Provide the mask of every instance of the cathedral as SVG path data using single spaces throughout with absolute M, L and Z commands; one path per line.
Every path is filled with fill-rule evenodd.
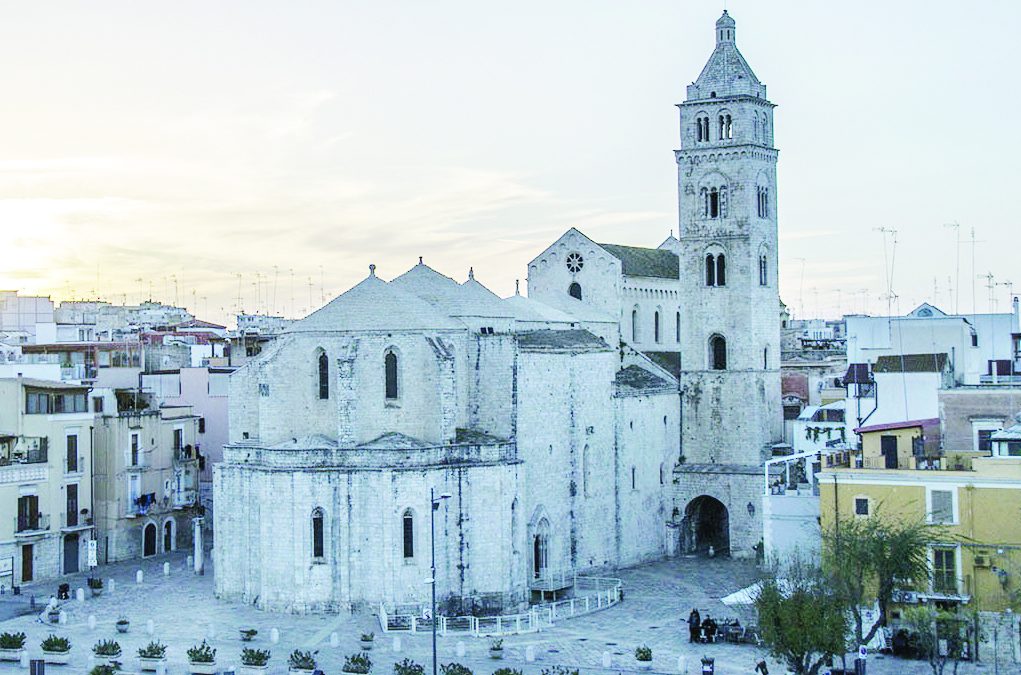
M 715 50 L 679 107 L 678 232 L 653 249 L 595 242 L 573 227 L 528 264 L 527 293 L 500 299 L 472 277 L 460 283 L 420 262 L 387 282 L 370 266 L 367 278 L 287 330 L 254 360 L 231 376 L 230 441 L 214 473 L 216 595 L 288 612 L 320 612 L 428 601 L 432 550 L 436 556 L 435 590 L 445 613 L 489 613 L 522 607 L 562 579 L 556 590 L 568 592 L 572 574 L 605 570 L 684 553 L 752 557 L 762 537 L 761 504 L 762 461 L 781 435 L 777 269 L 776 154 L 772 141 L 773 104 L 736 46 L 734 21 L 725 11 L 715 26 Z

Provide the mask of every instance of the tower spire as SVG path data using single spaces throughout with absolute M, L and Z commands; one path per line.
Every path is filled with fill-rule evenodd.
M 723 13 L 716 23 L 716 41 L 718 45 L 722 43 L 736 43 L 736 23 L 733 19 L 725 8 Z

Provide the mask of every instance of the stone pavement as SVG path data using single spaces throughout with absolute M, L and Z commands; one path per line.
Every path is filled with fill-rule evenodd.
M 0 622 L 0 630 L 26 631 L 30 656 L 39 656 L 39 641 L 51 632 L 69 637 L 73 645 L 71 666 L 48 666 L 48 672 L 86 673 L 92 644 L 101 639 L 116 638 L 123 648 L 125 668 L 136 669 L 135 651 L 152 639 L 146 632 L 146 621 L 154 621 L 154 636 L 169 646 L 169 674 L 187 673 L 185 649 L 210 636 L 221 668 L 238 665 L 242 643 L 237 632 L 240 627 L 253 627 L 260 632 L 250 646 L 272 650 L 270 673 L 286 673 L 286 656 L 295 648 L 319 650 L 320 667 L 329 675 L 339 674 L 344 656 L 359 651 L 358 638 L 362 632 L 376 632 L 373 674 L 390 675 L 393 662 L 407 657 L 431 669 L 430 635 L 401 635 L 401 653 L 393 652 L 392 638 L 382 635 L 375 617 L 366 613 L 337 616 L 296 616 L 266 613 L 249 606 L 215 600 L 212 594 L 212 575 L 197 577 L 187 569 L 184 553 L 102 567 L 104 579 L 115 579 L 115 590 L 106 589 L 101 597 L 64 603 L 69 622 L 61 626 L 42 625 L 35 616 L 23 616 Z M 688 674 L 700 673 L 699 657 L 705 654 L 716 658 L 716 674 L 752 673 L 757 660 L 766 656 L 764 649 L 749 645 L 689 645 L 683 620 L 693 606 L 717 618 L 738 616 L 745 625 L 754 619 L 749 607 L 725 607 L 718 599 L 755 581 L 756 569 L 748 563 L 725 560 L 679 559 L 623 570 L 625 601 L 613 608 L 564 622 L 540 633 L 506 638 L 503 662 L 488 658 L 489 640 L 461 636 L 439 637 L 439 663 L 462 662 L 477 673 L 488 675 L 499 667 L 517 668 L 527 675 L 540 675 L 542 669 L 559 664 L 598 674 L 637 672 L 633 650 L 644 643 L 654 650 L 654 673 L 678 673 L 680 656 L 685 660 Z M 869 674 L 920 674 L 930 672 L 925 662 L 875 657 L 869 661 Z M 51 593 L 60 581 L 25 587 L 25 593 Z M 959 673 L 995 673 L 993 663 L 983 666 L 963 665 Z M 121 614 L 131 620 L 130 633 L 118 635 L 113 624 Z M 85 586 L 83 574 L 65 578 L 74 589 Z M 603 650 L 611 653 L 613 666 L 607 671 L 600 666 Z M 28 672 L 12 664 L 0 664 L 0 673 Z M 1000 664 L 999 673 L 1019 673 L 1018 664 Z M 331 649 L 328 636 L 335 630 L 340 636 L 340 647 Z M 537 661 L 528 664 L 524 656 L 528 646 L 533 646 Z M 767 657 L 771 673 L 784 673 L 784 669 Z M 142 568 L 145 582 L 136 586 L 134 572 Z M 279 629 L 279 644 L 270 644 L 270 631 Z M 163 577 L 163 562 L 171 561 L 171 576 Z M 90 613 L 98 620 L 94 631 L 87 626 Z M 459 642 L 466 656 L 457 658 Z

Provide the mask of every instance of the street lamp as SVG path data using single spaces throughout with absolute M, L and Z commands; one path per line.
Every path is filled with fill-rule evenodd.
M 436 626 L 437 622 L 436 603 L 436 570 L 435 547 L 435 513 L 443 500 L 449 499 L 452 495 L 448 493 L 443 493 L 436 497 L 434 488 L 430 488 L 430 532 L 431 554 L 431 617 L 432 639 L 432 675 L 437 675 L 437 639 Z

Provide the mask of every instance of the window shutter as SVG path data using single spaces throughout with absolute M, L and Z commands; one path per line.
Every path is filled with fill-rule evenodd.
M 932 522 L 937 523 L 953 523 L 953 492 L 944 490 L 933 490 L 931 494 Z

